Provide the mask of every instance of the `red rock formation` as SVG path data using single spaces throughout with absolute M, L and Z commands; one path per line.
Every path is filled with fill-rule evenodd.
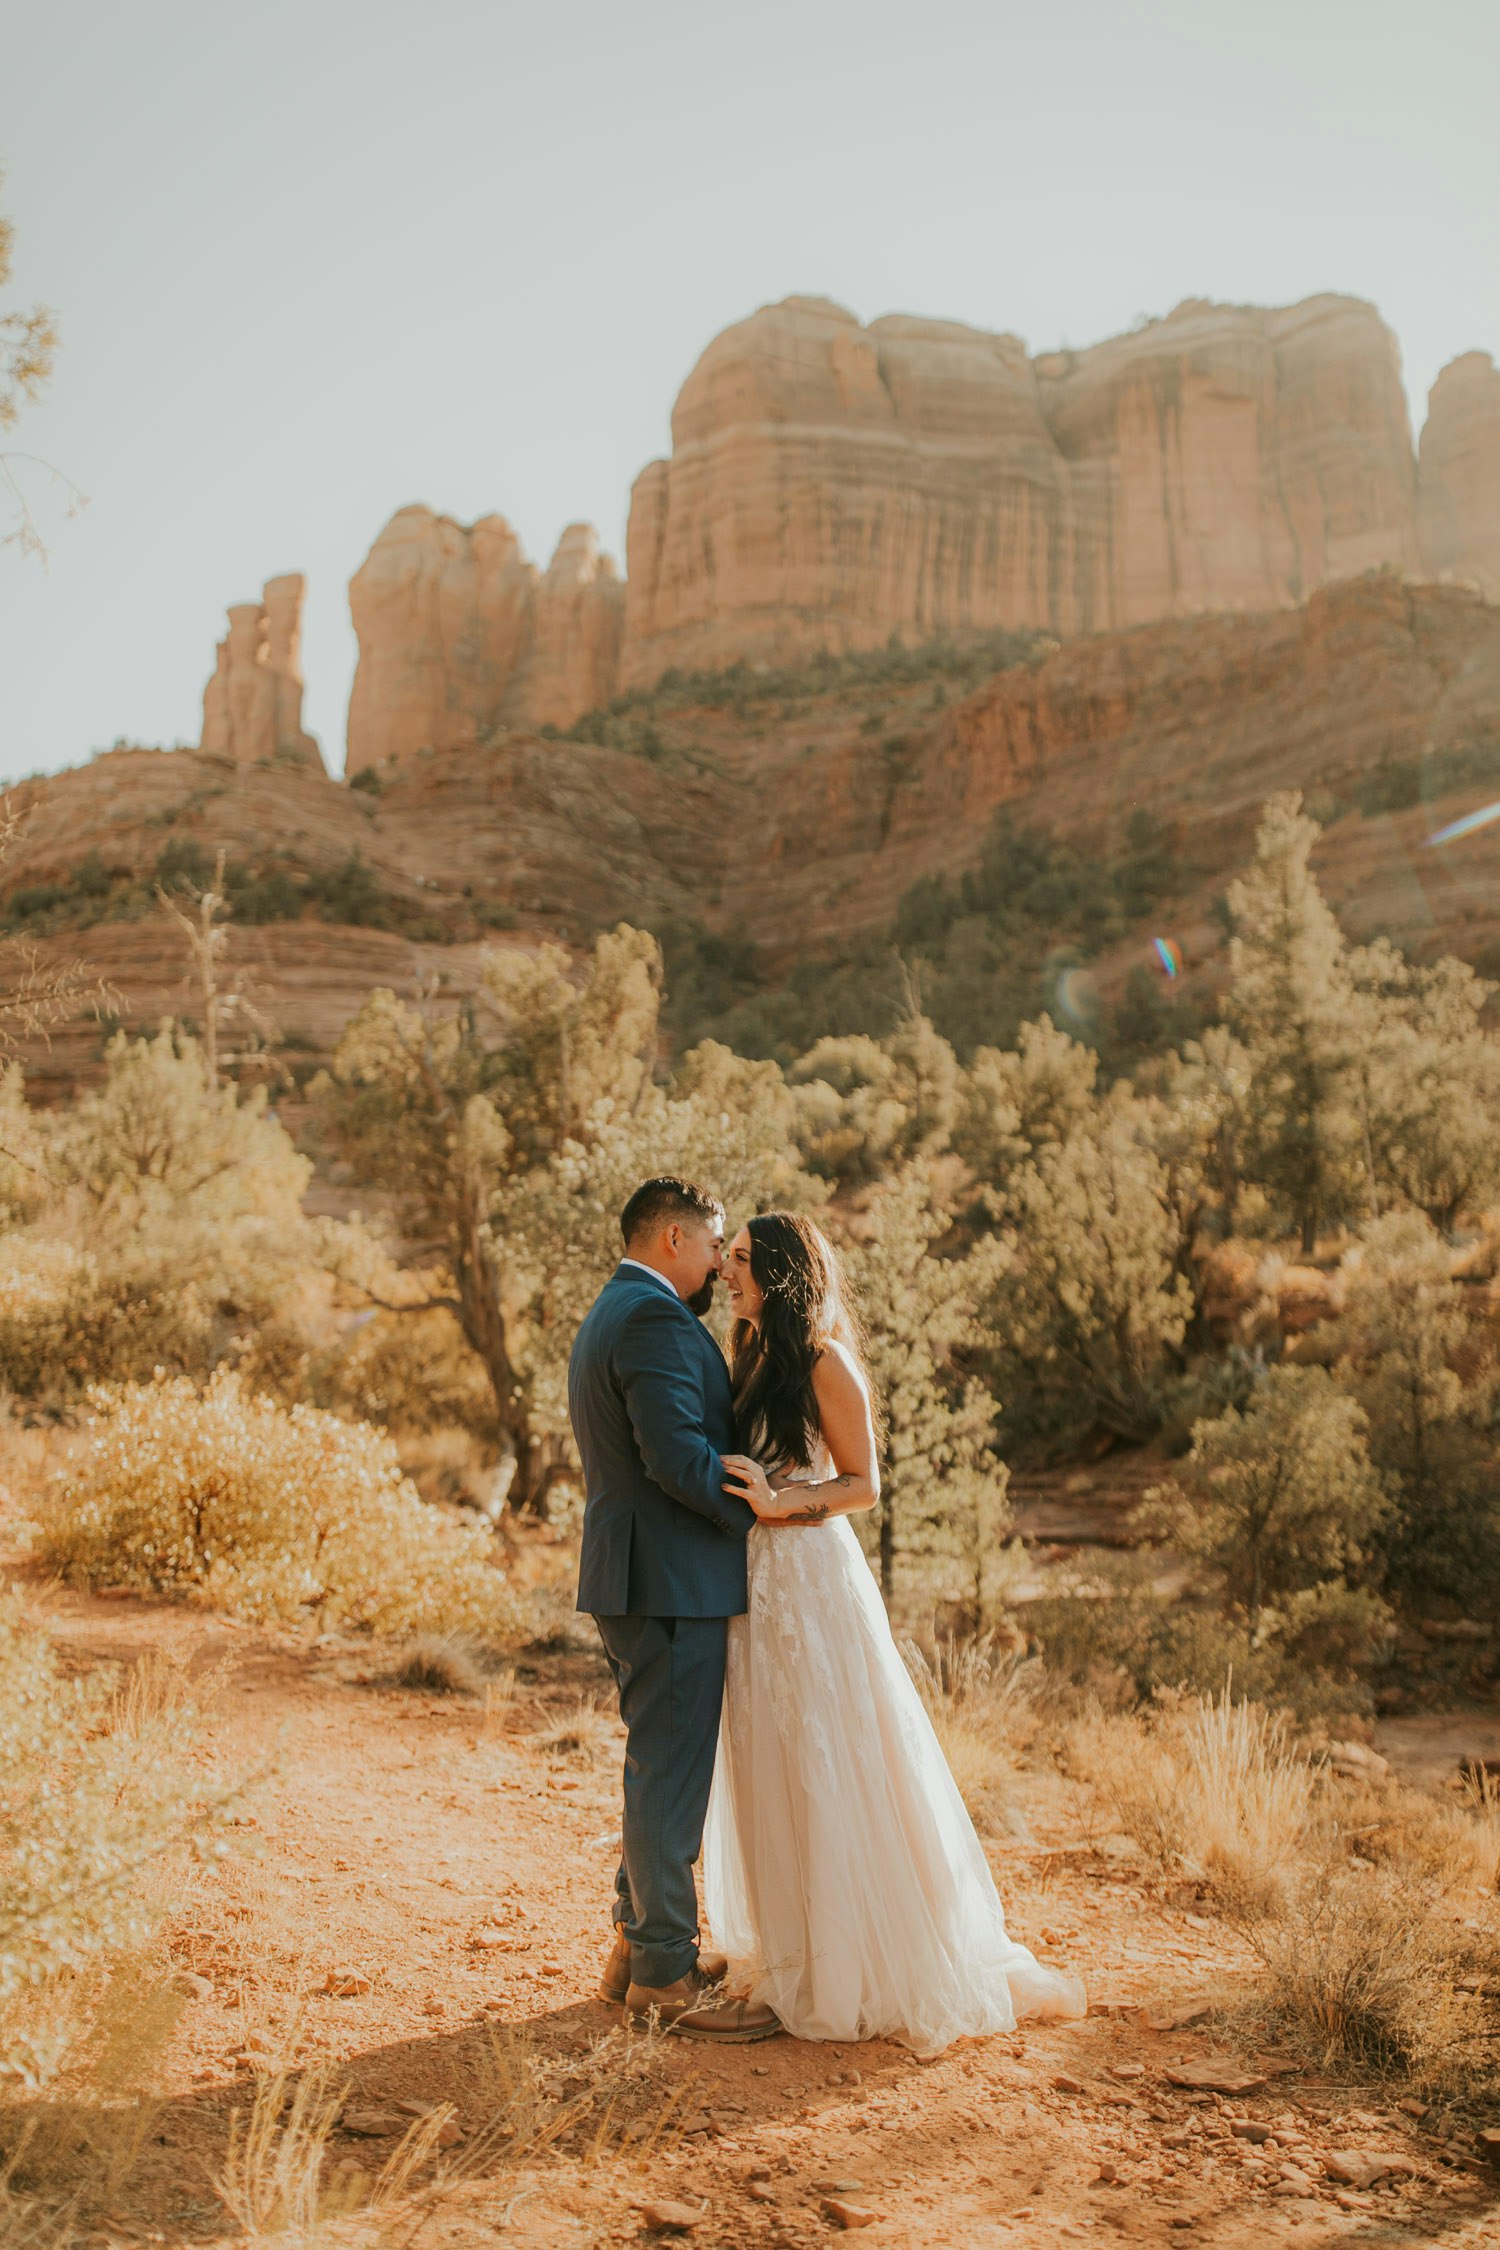
M 1206 609 L 1283 607 L 1321 584 L 1384 563 L 1406 568 L 1417 561 L 1412 447 L 1395 342 L 1370 305 L 1330 295 L 1278 312 L 1191 302 L 1126 338 L 1031 360 L 1016 338 L 900 316 L 862 324 L 828 300 L 795 298 L 762 310 L 714 339 L 684 386 L 673 415 L 673 456 L 644 470 L 631 498 L 624 682 L 645 683 L 671 665 L 712 668 L 743 657 L 781 660 L 798 652 L 1032 624 L 1069 634 Z
M 564 530 L 549 568 L 536 589 L 528 665 L 516 705 L 526 724 L 569 726 L 585 711 L 603 704 L 615 694 L 618 682 L 625 588 L 612 557 L 602 551 L 594 527 L 577 523 Z
M 306 582 L 300 574 L 286 574 L 266 583 L 260 603 L 235 604 L 228 609 L 229 631 L 217 650 L 215 671 L 205 690 L 201 750 L 208 755 L 228 758 L 242 766 L 273 759 L 290 760 L 324 770 L 317 741 L 303 730 L 301 718 L 303 687 L 300 656 L 301 614 Z
M 1471 581 L 1492 599 L 1500 599 L 1500 374 L 1489 354 L 1476 351 L 1460 356 L 1443 369 L 1430 393 L 1420 452 L 1420 526 L 1424 566 L 1433 577 Z
M 518 538 L 502 515 L 487 516 L 468 528 L 419 504 L 401 509 L 383 529 L 349 588 L 360 655 L 350 704 L 346 773 L 385 763 L 405 764 L 420 751 L 463 748 L 484 740 L 502 725 L 567 724 L 614 691 L 622 597 L 619 575 L 589 526 L 569 526 L 544 579 L 524 556 Z

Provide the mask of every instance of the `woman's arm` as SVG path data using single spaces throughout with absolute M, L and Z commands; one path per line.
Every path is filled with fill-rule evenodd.
M 880 1493 L 880 1474 L 869 1395 L 853 1359 L 844 1346 L 831 1341 L 814 1365 L 812 1380 L 825 1444 L 834 1464 L 835 1475 L 818 1481 L 786 1484 L 774 1490 L 761 1465 L 740 1455 L 725 1455 L 726 1489 L 747 1500 L 760 1520 L 776 1524 L 810 1525 L 873 1507 Z

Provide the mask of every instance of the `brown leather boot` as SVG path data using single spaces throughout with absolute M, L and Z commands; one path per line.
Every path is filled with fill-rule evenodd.
M 624 2004 L 629 2017 L 643 2023 L 655 2018 L 664 2029 L 682 2036 L 725 2044 L 749 2043 L 774 2036 L 783 2028 L 773 2011 L 763 2004 L 727 1997 L 697 1969 L 667 1987 L 655 1988 L 630 1983 Z
M 605 1964 L 598 1989 L 598 1997 L 609 2005 L 624 2006 L 632 1979 L 629 1941 L 623 1936 L 620 1926 L 616 1925 L 615 1940 Z M 728 1971 L 727 1957 L 714 1951 L 700 1950 L 696 1967 L 710 1983 L 721 1983 Z

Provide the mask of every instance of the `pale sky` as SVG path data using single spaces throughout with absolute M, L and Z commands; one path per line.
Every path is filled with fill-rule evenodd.
M 1486 0 L 1149 0 L 739 0 L 259 0 L 54 0 L 10 15 L 0 105 L 3 203 L 18 230 L 16 279 L 0 310 L 42 297 L 59 311 L 63 346 L 49 399 L 0 442 L 45 456 L 90 496 L 72 521 L 31 475 L 51 550 L 50 570 L 0 546 L 0 779 L 81 762 L 111 741 L 193 742 L 224 609 L 282 570 L 308 573 L 306 720 L 338 771 L 354 652 L 346 583 L 391 512 L 416 499 L 466 520 L 499 509 L 543 564 L 566 522 L 593 519 L 621 561 L 630 481 L 667 446 L 672 400 L 695 358 L 721 326 L 789 293 L 828 294 L 866 319 L 899 310 L 1018 332 L 1033 350 L 1095 341 L 1193 295 L 1277 305 L 1326 289 L 1370 297 L 1399 336 L 1415 414 L 1442 363 L 1466 348 L 1500 353 L 1500 4 Z

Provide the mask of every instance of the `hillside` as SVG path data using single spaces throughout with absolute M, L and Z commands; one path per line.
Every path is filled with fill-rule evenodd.
M 53 957 L 81 955 L 113 985 L 126 1024 L 192 1011 L 183 944 L 154 899 L 158 880 L 205 876 L 223 848 L 238 922 L 233 948 L 296 1051 L 322 1055 L 372 983 L 408 988 L 435 973 L 465 988 L 480 945 L 503 933 L 575 944 L 622 917 L 667 932 L 673 980 L 691 1000 L 685 1034 L 737 1007 L 745 1044 L 774 1044 L 785 978 L 799 987 L 786 1035 L 818 1029 L 818 1006 L 868 1012 L 892 1005 L 891 942 L 914 960 L 964 947 L 980 1025 L 992 986 L 997 1007 L 1089 1010 L 1118 996 L 1161 934 L 1179 949 L 1184 994 L 1211 975 L 1224 935 L 1213 901 L 1245 857 L 1257 808 L 1271 789 L 1299 786 L 1327 828 L 1318 872 L 1348 927 L 1491 962 L 1500 924 L 1485 833 L 1430 851 L 1428 834 L 1500 791 L 1500 610 L 1471 592 L 1375 575 L 1320 593 L 1295 611 L 1177 620 L 1055 645 L 1012 637 L 971 648 L 826 659 L 797 670 L 684 677 L 590 715 L 568 735 L 507 732 L 471 749 L 425 755 L 378 787 L 348 787 L 291 758 L 247 766 L 196 751 L 115 750 L 70 773 L 16 785 L 3 801 L 25 817 L 0 897 L 7 926 Z M 930 889 L 976 865 L 1000 811 L 1021 831 L 1059 840 L 1063 857 L 987 923 Z M 96 1060 L 100 1026 L 89 1018 L 24 1058 L 38 1088 L 58 1091 Z M 1080 894 L 1111 885 L 1109 914 L 1079 917 Z

